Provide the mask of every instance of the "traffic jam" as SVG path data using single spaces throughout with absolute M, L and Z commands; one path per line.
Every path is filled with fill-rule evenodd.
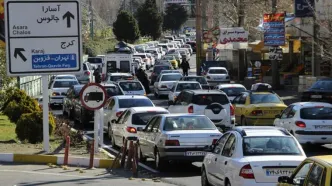
M 269 84 L 261 83 L 253 84 L 249 91 L 241 84 L 231 83 L 227 69 L 223 67 L 210 67 L 200 76 L 193 75 L 183 76 L 182 72 L 175 67 L 179 66 L 175 57 L 167 58 L 167 51 L 180 53 L 177 49 L 169 49 L 159 55 L 157 48 L 164 48 L 151 43 L 151 49 L 143 49 L 149 52 L 156 51 L 155 57 L 160 57 L 152 63 L 146 53 L 134 56 L 138 59 L 136 67 L 143 66 L 134 70 L 135 65 L 129 65 L 126 72 L 111 71 L 107 69 L 105 74 L 103 68 L 108 68 L 108 64 L 95 68 L 88 62 L 84 62 L 86 71 L 84 78 L 77 75 L 58 75 L 53 77 L 49 85 L 51 106 L 61 106 L 63 115 L 74 121 L 76 127 L 81 129 L 94 128 L 94 111 L 86 109 L 86 105 L 97 103 L 105 101 L 103 108 L 103 121 L 104 131 L 113 149 L 120 149 L 128 137 L 136 137 L 138 146 L 138 158 L 141 163 L 148 165 L 161 172 L 169 168 L 170 163 L 183 164 L 190 164 L 200 162 L 201 178 L 201 186 L 218 185 L 232 186 L 313 185 L 331 185 L 331 166 L 332 158 L 322 156 L 312 157 L 307 157 L 304 149 L 319 145 L 330 144 L 332 140 L 332 106 L 329 99 L 323 99 L 324 88 L 332 86 L 332 79 L 322 79 L 318 81 L 300 98 L 304 101 L 286 105 L 278 94 L 274 92 Z M 98 94 L 97 88 L 89 93 L 81 93 L 85 86 L 81 81 L 94 82 L 102 81 L 97 85 L 104 88 L 106 95 Z M 167 100 L 167 106 L 159 106 L 155 100 Z M 148 77 L 143 70 L 143 77 L 137 72 L 143 68 L 152 74 Z M 117 70 L 126 66 L 116 62 L 114 66 Z M 101 78 L 93 74 L 100 69 Z M 111 54 L 113 59 L 120 55 L 128 54 Z M 143 78 L 150 79 L 147 86 Z M 102 57 L 107 60 L 107 56 Z

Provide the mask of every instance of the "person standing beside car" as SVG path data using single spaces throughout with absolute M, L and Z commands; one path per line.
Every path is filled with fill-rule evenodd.
M 181 67 L 183 71 L 183 76 L 188 76 L 188 71 L 190 68 L 189 62 L 185 59 L 187 58 L 183 58 L 182 60 Z

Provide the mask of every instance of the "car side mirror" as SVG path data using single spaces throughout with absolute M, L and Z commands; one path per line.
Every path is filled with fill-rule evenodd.
M 282 115 L 278 114 L 274 116 L 276 117 L 274 118 L 279 118 L 280 120 L 281 116 Z
M 110 123 L 114 123 L 115 124 L 116 123 L 116 119 L 114 119 L 110 121 L 112 122 Z
M 168 105 L 174 105 L 174 102 L 172 101 L 168 101 Z
M 142 131 L 140 132 L 144 131 L 144 128 L 143 127 L 137 127 L 137 131 Z
M 289 178 L 291 177 L 285 176 L 281 176 L 279 177 L 278 178 L 278 183 L 284 183 L 293 184 L 293 179 Z

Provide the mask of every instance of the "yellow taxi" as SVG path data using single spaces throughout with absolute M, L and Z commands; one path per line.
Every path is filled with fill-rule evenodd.
M 274 120 L 276 115 L 280 114 L 283 110 L 287 107 L 278 95 L 272 91 L 256 91 L 253 90 L 249 91 L 243 92 L 234 99 L 232 103 L 235 109 L 235 119 L 238 124 L 251 126 L 256 125 L 260 126 L 273 125 Z
M 331 183 L 332 167 L 332 155 L 327 155 L 329 156 L 317 156 L 306 158 L 294 171 L 291 176 L 282 176 L 278 178 L 278 182 L 277 186 L 331 186 L 332 182 Z
M 179 64 L 175 57 L 176 56 L 170 55 L 167 55 L 163 56 L 162 60 L 168 60 L 172 65 L 174 69 L 175 69 L 179 68 Z

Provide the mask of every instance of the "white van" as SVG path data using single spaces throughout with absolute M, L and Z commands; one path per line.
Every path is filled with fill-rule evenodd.
M 105 57 L 105 61 L 106 65 L 102 68 L 102 73 L 103 79 L 109 73 L 116 72 L 131 73 L 135 73 L 133 69 L 133 59 L 131 54 L 107 54 Z

